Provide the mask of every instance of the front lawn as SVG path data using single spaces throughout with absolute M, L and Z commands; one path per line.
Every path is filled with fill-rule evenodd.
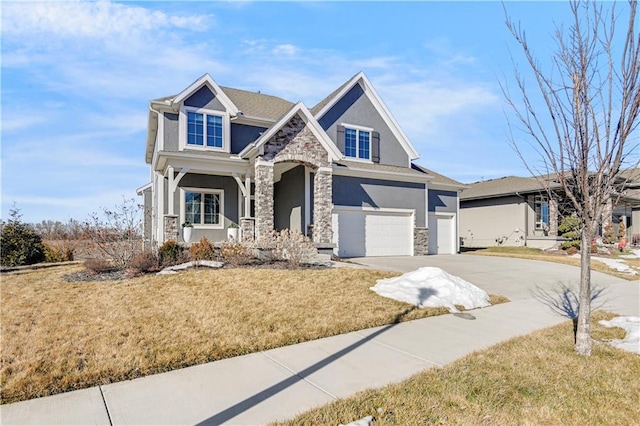
M 485 425 L 626 425 L 637 424 L 640 414 L 638 399 L 640 392 L 640 356 L 601 344 L 595 346 L 593 355 L 587 358 L 576 355 L 573 349 L 572 323 L 568 321 L 563 324 L 508 341 L 485 350 L 473 353 L 441 369 L 426 370 L 403 382 L 375 390 L 368 390 L 301 415 L 286 424 L 344 424 L 368 416 L 376 417 L 375 425 L 422 425 L 426 424 Z M 614 317 L 599 312 L 594 314 L 592 329 L 594 338 L 599 339 L 623 338 L 624 333 L 620 328 L 608 329 L 597 324 L 597 320 Z
M 379 296 L 368 289 L 378 280 L 399 274 L 347 268 L 316 270 L 277 270 L 253 269 L 193 270 L 175 275 L 150 275 L 121 281 L 68 283 L 62 276 L 82 270 L 78 265 L 2 275 L 0 286 L 2 298 L 0 322 L 2 337 L 1 367 L 2 403 L 8 403 L 123 380 L 375 326 L 448 313 L 446 308 L 412 309 L 409 305 Z M 492 302 L 502 301 L 494 296 Z

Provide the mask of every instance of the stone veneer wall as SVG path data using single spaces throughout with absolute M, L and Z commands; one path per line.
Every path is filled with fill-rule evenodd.
M 328 168 L 317 169 L 314 175 L 314 213 L 313 241 L 316 243 L 330 243 L 333 241 L 332 218 L 332 171 Z
M 255 169 L 255 213 L 256 217 L 255 230 L 255 239 L 259 240 L 273 231 L 274 227 L 274 177 L 273 164 L 267 164 L 257 159 Z
M 428 228 L 414 227 L 414 255 L 419 256 L 428 254 Z
M 241 239 L 243 241 L 253 241 L 255 237 L 255 218 L 246 218 L 244 217 L 240 219 Z
M 307 165 L 314 170 L 314 211 L 313 240 L 317 243 L 332 243 L 332 230 L 331 212 L 332 204 L 332 173 L 328 153 L 301 117 L 296 115 L 264 145 L 262 158 L 256 161 L 255 188 L 256 216 L 255 233 L 257 239 L 273 230 L 274 224 L 273 185 L 273 164 L 282 162 L 291 161 Z
M 558 201 L 554 198 L 550 198 L 549 203 L 549 230 L 548 235 L 553 236 L 558 236 Z
M 179 240 L 179 236 L 178 215 L 164 215 L 164 241 L 172 240 L 177 242 Z

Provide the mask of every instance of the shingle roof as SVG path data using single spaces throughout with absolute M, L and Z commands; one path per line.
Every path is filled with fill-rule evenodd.
M 544 185 L 538 179 L 531 177 L 525 177 L 510 176 L 469 184 L 468 188 L 461 193 L 460 198 L 462 200 L 493 197 L 518 193 L 527 193 L 544 191 Z
M 436 184 L 440 184 L 450 186 L 457 186 L 465 189 L 466 185 L 460 182 L 445 176 L 423 166 L 415 164 L 411 164 L 414 169 L 420 170 L 429 175 L 433 176 L 432 183 Z
M 391 172 L 404 174 L 408 175 L 425 176 L 428 174 L 423 171 L 401 166 L 384 165 L 375 163 L 369 163 L 357 161 L 341 160 L 335 162 L 336 165 L 344 167 L 351 169 L 356 169 L 376 171 Z
M 295 104 L 286 100 L 275 96 L 233 88 L 220 86 L 224 92 L 245 116 L 269 119 L 275 121 L 280 118 L 292 108 Z
M 341 91 L 345 88 L 345 86 L 349 84 L 357 74 L 356 74 L 350 78 L 339 87 L 323 99 L 310 109 L 310 111 L 314 116 L 325 106 Z

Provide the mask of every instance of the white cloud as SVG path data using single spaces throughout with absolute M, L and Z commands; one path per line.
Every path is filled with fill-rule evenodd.
M 299 50 L 297 47 L 291 44 L 279 44 L 273 48 L 272 53 L 276 55 L 281 55 L 292 56 L 296 54 Z
M 184 16 L 170 15 L 160 11 L 155 11 L 145 8 L 107 1 L 90 2 L 78 1 L 65 2 L 8 2 L 3 5 L 3 35 L 17 37 L 39 34 L 51 35 L 63 38 L 73 38 L 110 39 L 114 37 L 124 39 L 146 31 L 176 29 L 184 29 L 200 31 L 206 29 L 211 23 L 213 17 L 209 15 L 200 16 L 196 15 Z

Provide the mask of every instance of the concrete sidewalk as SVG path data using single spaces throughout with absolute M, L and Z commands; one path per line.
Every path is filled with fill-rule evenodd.
M 8 405 L 0 406 L 0 423 L 5 424 L 229 424 L 260 424 L 286 419 L 306 410 L 372 387 L 377 387 L 404 379 L 424 369 L 442 366 L 474 351 L 485 348 L 507 339 L 560 323 L 563 319 L 533 297 L 526 297 L 504 304 L 469 312 L 476 319 L 466 319 L 451 314 L 365 330 L 234 358 L 123 382 Z M 638 284 L 616 279 L 608 283 L 607 309 L 626 315 L 640 315 Z

